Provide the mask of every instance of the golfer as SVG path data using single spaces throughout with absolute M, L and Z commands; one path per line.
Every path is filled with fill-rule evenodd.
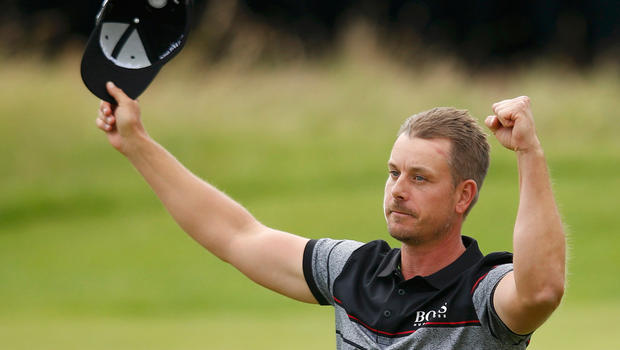
M 334 306 L 338 349 L 524 349 L 529 342 L 531 335 L 560 304 L 565 284 L 565 236 L 551 187 L 546 162 L 536 133 L 529 99 L 524 96 L 495 103 L 485 123 L 502 145 L 516 153 L 519 174 L 519 204 L 513 235 L 513 254 L 502 252 L 482 255 L 475 239 L 461 235 L 462 224 L 476 201 L 489 165 L 489 147 L 484 133 L 467 112 L 450 108 L 435 108 L 408 118 L 402 126 L 389 156 L 383 206 L 388 233 L 402 243 L 400 248 L 391 248 L 382 240 L 365 243 L 347 240 L 322 239 L 312 240 L 264 226 L 239 204 L 189 171 L 148 135 L 141 122 L 139 104 L 110 82 L 106 88 L 119 104 L 101 103 L 96 124 L 106 134 L 111 145 L 123 154 L 143 176 L 181 227 L 199 243 L 222 260 L 231 264 L 256 283 L 299 301 Z

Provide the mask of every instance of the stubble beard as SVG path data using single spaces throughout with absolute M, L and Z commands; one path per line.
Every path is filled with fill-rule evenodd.
M 409 228 L 397 230 L 392 228 L 388 222 L 388 229 L 390 236 L 404 244 L 415 246 L 423 245 L 429 242 L 440 240 L 446 236 L 451 231 L 453 218 L 449 216 L 444 220 L 444 224 L 428 224 L 424 222 L 417 222 L 411 225 Z

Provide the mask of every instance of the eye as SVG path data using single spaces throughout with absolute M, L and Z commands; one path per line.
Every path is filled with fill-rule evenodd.
M 390 177 L 395 178 L 399 178 L 397 177 L 401 174 L 399 172 L 395 170 L 391 170 L 390 172 L 389 170 Z
M 418 182 L 422 182 L 426 181 L 426 178 L 420 175 L 415 175 L 414 178 L 415 181 Z

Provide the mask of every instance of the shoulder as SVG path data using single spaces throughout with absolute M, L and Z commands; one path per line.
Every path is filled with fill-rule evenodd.
M 392 275 L 395 271 L 399 271 L 400 259 L 400 249 L 396 248 L 391 248 L 387 242 L 382 240 L 375 240 L 361 246 L 351 254 L 335 279 L 334 289 L 340 288 L 349 289 L 351 286 L 362 285 L 367 289 L 371 290 L 379 284 L 387 277 Z
M 306 245 L 304 253 L 304 260 L 311 260 L 317 262 L 325 262 L 329 264 L 339 261 L 343 263 L 347 260 L 352 253 L 364 245 L 364 243 L 351 240 L 338 240 L 327 238 L 321 239 L 311 239 Z
M 338 276 L 349 259 L 352 254 L 365 243 L 349 240 L 337 240 L 326 238 L 309 240 L 306 245 L 303 256 L 303 273 L 309 287 L 315 298 L 319 303 L 324 305 L 331 302 L 331 291 L 334 278 Z
M 494 252 L 487 255 L 474 267 L 472 276 L 470 275 L 473 280 L 473 286 L 471 292 L 474 297 L 474 302 L 476 303 L 476 295 L 479 294 L 482 298 L 482 294 L 487 296 L 491 295 L 498 282 L 509 272 L 513 270 L 513 264 L 512 266 L 513 256 L 511 252 Z M 479 288 L 481 293 L 474 293 L 479 291 Z M 482 300 L 478 300 L 479 302 L 483 302 Z
M 392 250 L 386 241 L 381 240 L 377 240 L 366 243 L 350 240 L 337 240 L 326 238 L 323 239 L 311 240 L 307 243 L 304 253 L 304 261 L 306 264 L 311 263 L 316 267 L 320 267 L 332 269 L 336 268 L 339 272 L 347 265 L 361 265 L 366 266 L 374 264 L 379 264 Z
M 311 289 L 320 303 L 327 303 L 330 298 L 321 299 L 317 294 L 318 290 L 322 290 L 324 295 L 331 293 L 334 280 L 340 276 L 343 270 L 352 268 L 363 270 L 381 261 L 391 250 L 386 241 L 378 240 L 366 243 L 350 240 L 337 240 L 326 238 L 315 240 L 310 240 L 305 247 L 303 259 L 303 268 L 305 277 Z
M 493 300 L 495 291 L 500 281 L 509 273 L 513 271 L 512 254 L 505 252 L 488 254 L 481 262 L 478 272 L 478 276 L 471 291 L 474 307 L 483 327 L 495 338 L 505 344 L 509 344 L 522 346 L 528 343 L 531 335 L 522 335 L 516 334 L 509 329 L 499 317 L 493 305 Z
M 383 240 L 375 240 L 361 245 L 356 249 L 352 253 L 349 260 L 351 263 L 356 262 L 360 263 L 363 265 L 374 265 L 381 264 L 387 258 L 388 258 L 395 253 L 399 253 L 400 250 L 391 248 L 387 242 Z

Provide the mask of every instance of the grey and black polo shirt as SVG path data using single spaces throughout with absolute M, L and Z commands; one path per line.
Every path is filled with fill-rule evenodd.
M 304 252 L 303 267 L 306 280 L 314 296 L 321 305 L 334 305 L 338 349 L 494 349 L 524 349 L 529 342 L 530 335 L 517 335 L 510 331 L 499 318 L 493 307 L 492 298 L 495 287 L 504 275 L 512 270 L 512 254 L 506 252 L 492 253 L 484 257 L 474 239 L 462 236 L 466 250 L 456 261 L 432 275 L 405 280 L 400 271 L 400 249 L 390 248 L 387 242 L 379 240 L 364 244 L 356 241 L 324 239 L 309 241 Z

